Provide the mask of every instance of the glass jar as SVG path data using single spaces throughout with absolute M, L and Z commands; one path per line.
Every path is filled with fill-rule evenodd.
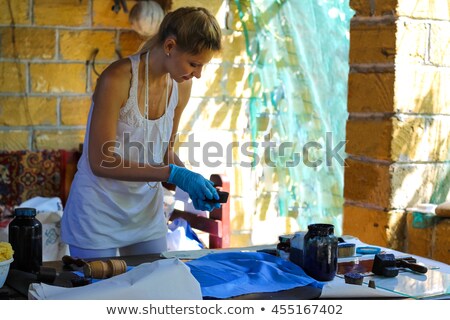
M 337 269 L 338 239 L 334 235 L 334 226 L 330 224 L 312 224 L 308 226 L 308 231 L 304 237 L 303 268 L 308 275 L 319 281 L 330 281 L 335 277 Z
M 16 208 L 14 212 L 15 218 L 9 223 L 9 241 L 14 251 L 13 256 L 14 260 L 11 265 L 11 268 L 21 270 L 27 272 L 38 272 L 42 263 L 42 224 L 35 218 L 36 214 L 36 209 L 32 208 Z

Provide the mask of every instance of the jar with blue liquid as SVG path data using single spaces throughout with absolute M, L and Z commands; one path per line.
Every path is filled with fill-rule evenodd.
M 337 269 L 338 245 L 338 240 L 334 233 L 334 226 L 330 224 L 312 224 L 308 226 L 308 231 L 304 238 L 303 261 L 303 268 L 306 273 L 313 278 L 319 281 L 330 281 L 335 277 Z

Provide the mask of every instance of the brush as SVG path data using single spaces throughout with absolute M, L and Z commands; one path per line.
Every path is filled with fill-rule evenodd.
M 338 258 L 340 258 L 351 257 L 355 255 L 355 244 L 351 243 L 339 243 L 338 246 Z

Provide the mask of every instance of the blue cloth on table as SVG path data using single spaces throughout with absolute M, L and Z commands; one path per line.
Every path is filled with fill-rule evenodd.
M 258 252 L 226 252 L 224 253 L 214 253 L 186 263 L 194 276 L 200 284 L 203 297 L 222 298 L 227 298 L 244 294 L 268 292 L 276 292 L 302 286 L 311 286 L 322 289 L 324 283 L 319 282 L 307 275 L 302 268 L 291 262 L 269 254 Z

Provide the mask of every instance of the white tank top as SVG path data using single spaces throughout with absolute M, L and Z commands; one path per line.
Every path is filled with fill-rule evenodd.
M 88 140 L 92 111 L 95 104 L 92 103 L 89 115 L 82 155 L 78 163 L 78 169 L 71 187 L 69 196 L 62 219 L 61 232 L 62 240 L 68 244 L 87 249 L 99 249 L 118 248 L 136 243 L 161 238 L 167 234 L 167 225 L 163 210 L 163 191 L 160 183 L 123 181 L 99 177 L 94 175 L 91 170 L 88 157 Z M 172 80 L 172 90 L 166 112 L 159 118 L 155 120 L 145 120 L 138 106 L 138 76 L 140 57 L 138 54 L 129 57 L 132 67 L 132 80 L 127 102 L 120 110 L 114 150 L 118 155 L 135 162 L 143 163 L 147 161 L 161 163 L 167 148 L 173 125 L 174 112 L 178 102 L 178 84 Z M 152 189 L 149 185 L 154 186 L 158 186 Z

